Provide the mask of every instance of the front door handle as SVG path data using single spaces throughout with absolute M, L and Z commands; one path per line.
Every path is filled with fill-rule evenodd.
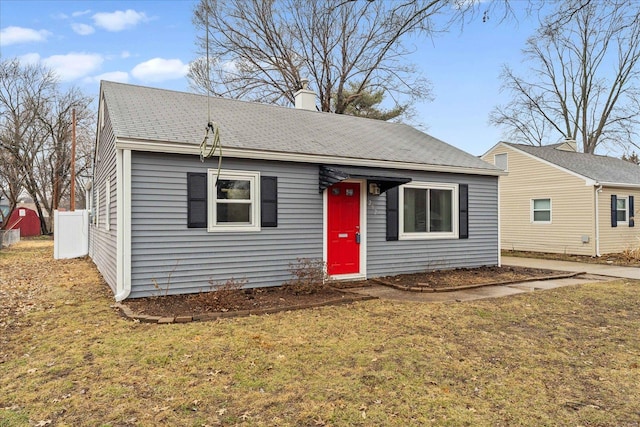
M 356 232 L 355 235 L 355 240 L 357 244 L 360 244 L 361 242 L 361 236 L 359 232 Z

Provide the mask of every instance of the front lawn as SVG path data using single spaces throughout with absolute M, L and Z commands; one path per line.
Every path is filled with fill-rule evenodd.
M 193 426 L 235 425 L 270 426 L 376 425 L 525 426 L 537 425 L 638 426 L 640 418 L 640 282 L 627 280 L 555 289 L 490 300 L 460 303 L 428 304 L 375 300 L 347 305 L 215 321 L 165 325 L 137 323 L 119 317 L 109 291 L 88 259 L 54 261 L 51 241 L 29 241 L 0 252 L 0 426 L 53 425 L 155 426 L 160 425 Z

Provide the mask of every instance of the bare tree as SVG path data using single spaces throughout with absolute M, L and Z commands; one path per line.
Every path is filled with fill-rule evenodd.
M 90 110 L 91 99 L 83 95 L 79 90 L 72 88 L 65 92 L 60 90 L 56 76 L 47 67 L 23 64 L 15 60 L 0 61 L 0 157 L 4 162 L 1 175 L 6 183 L 3 193 L 13 191 L 14 203 L 20 194 L 19 190 L 24 188 L 34 201 L 41 223 L 41 230 L 44 235 L 50 231 L 44 215 L 45 210 L 52 218 L 53 211 L 69 191 L 69 179 L 71 128 L 71 110 L 75 108 L 81 124 L 88 124 L 92 122 L 94 114 Z M 90 143 L 91 138 L 85 135 L 82 140 L 85 144 Z M 89 162 L 83 161 L 84 168 L 88 168 Z
M 544 19 L 535 35 L 528 40 L 524 53 L 526 60 L 532 64 L 527 77 L 519 77 L 506 65 L 502 73 L 503 87 L 514 96 L 508 105 L 496 107 L 489 118 L 491 122 L 504 128 L 512 140 L 537 145 L 543 145 L 563 138 L 578 140 L 584 152 L 593 153 L 601 144 L 618 145 L 625 149 L 638 145 L 633 141 L 640 116 L 640 9 L 634 0 L 572 1 L 558 5 L 558 10 Z
M 420 0 L 404 2 L 323 0 L 309 2 L 305 0 L 235 0 L 229 1 L 201 0 L 195 11 L 194 23 L 203 35 L 197 39 L 202 58 L 191 63 L 189 76 L 194 88 L 201 91 L 209 90 L 216 95 L 286 105 L 294 103 L 294 93 L 299 89 L 303 78 L 309 78 L 319 97 L 319 109 L 341 114 L 365 92 L 374 93 L 381 91 L 399 105 L 418 99 L 429 98 L 431 91 L 430 86 L 413 65 L 407 64 L 404 59 L 410 51 L 403 43 L 406 36 L 420 32 L 432 33 L 435 29 L 431 18 L 450 4 L 440 0 Z M 208 51 L 210 74 L 204 56 Z

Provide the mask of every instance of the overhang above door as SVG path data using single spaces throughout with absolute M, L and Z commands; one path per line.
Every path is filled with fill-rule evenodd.
M 355 168 L 320 165 L 319 180 L 319 192 L 321 193 L 327 188 L 336 183 L 349 179 L 366 179 L 368 185 L 374 183 L 378 185 L 380 189 L 380 194 L 392 188 L 411 182 L 411 178 L 389 174 L 382 175 L 372 174 L 367 171 L 363 171 Z

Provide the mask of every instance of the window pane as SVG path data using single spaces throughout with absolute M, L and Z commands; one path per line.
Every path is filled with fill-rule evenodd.
M 624 199 L 618 198 L 616 202 L 617 202 L 617 209 L 620 210 L 626 210 L 626 199 Z
M 538 199 L 533 201 L 533 206 L 534 210 L 550 210 L 551 208 L 551 204 L 550 199 Z
M 432 189 L 430 191 L 430 199 L 429 232 L 452 232 L 452 190 Z
M 251 224 L 251 204 L 243 203 L 224 203 L 218 202 L 216 207 L 217 223 L 236 223 Z
M 626 210 L 617 210 L 616 215 L 617 213 L 617 221 L 621 222 L 625 222 L 627 221 L 626 214 Z
M 217 200 L 231 199 L 235 199 L 250 200 L 250 190 L 251 186 L 249 180 L 232 180 L 220 179 L 217 183 Z
M 426 223 L 427 191 L 426 189 L 404 188 L 404 232 L 426 232 L 427 228 Z
M 539 222 L 537 221 L 543 222 L 547 222 L 551 221 L 551 212 L 547 210 L 548 211 L 534 211 L 534 221 Z

